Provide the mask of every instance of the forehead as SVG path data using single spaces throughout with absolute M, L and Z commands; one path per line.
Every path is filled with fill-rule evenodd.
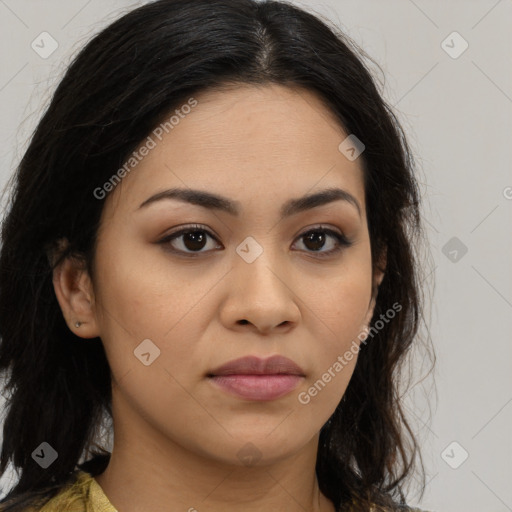
M 344 132 L 336 117 L 313 92 L 299 87 L 287 87 L 274 84 L 229 86 L 220 90 L 206 91 L 196 97 L 198 104 L 191 115 L 184 120 L 178 137 L 188 137 L 189 147 L 204 148 L 204 141 L 225 151 L 233 145 L 240 157 L 255 150 L 261 158 L 263 149 L 274 151 L 278 154 L 289 149 L 287 161 L 291 160 L 298 152 L 302 157 L 308 152 L 316 158 L 319 152 L 338 148 L 336 143 Z M 200 135 L 201 139 L 190 140 L 190 131 L 195 131 L 195 135 Z
M 300 196 L 317 187 L 340 186 L 356 196 L 364 209 L 363 175 L 360 160 L 350 161 L 339 151 L 339 145 L 348 135 L 334 115 L 318 96 L 307 89 L 274 85 L 240 85 L 222 89 L 206 91 L 194 96 L 195 107 L 181 110 L 179 105 L 168 115 L 169 120 L 174 114 L 173 123 L 162 124 L 150 134 L 152 148 L 123 179 L 106 200 L 119 195 L 115 203 L 135 208 L 148 196 L 158 191 L 177 186 L 203 189 L 229 196 L 241 201 L 263 191 L 280 193 L 288 196 Z M 148 142 L 147 138 L 139 148 Z

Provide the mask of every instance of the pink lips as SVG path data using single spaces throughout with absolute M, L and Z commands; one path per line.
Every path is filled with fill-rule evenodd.
M 286 395 L 295 388 L 305 378 L 304 371 L 298 365 L 291 360 L 283 356 L 278 355 L 263 359 L 253 356 L 240 358 L 229 362 L 211 371 L 208 376 L 213 383 L 229 393 L 245 399 L 258 401 L 273 400 Z

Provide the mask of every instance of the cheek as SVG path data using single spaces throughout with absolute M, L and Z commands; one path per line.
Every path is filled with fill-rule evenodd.
M 141 366 L 134 353 L 145 339 L 152 343 L 145 342 L 158 356 L 156 362 L 178 376 L 187 372 L 187 361 L 200 361 L 204 355 L 194 341 L 200 339 L 211 319 L 212 311 L 208 295 L 218 280 L 218 275 L 198 274 L 192 267 L 185 269 L 172 265 L 164 258 L 158 257 L 151 251 L 142 251 L 132 246 L 124 247 L 98 248 L 97 265 L 97 310 L 102 340 L 114 373 L 125 374 L 128 370 Z
M 344 390 L 347 385 L 356 363 L 360 345 L 363 335 L 364 321 L 370 305 L 371 291 L 371 278 L 369 265 L 360 264 L 352 266 L 349 272 L 341 273 L 336 277 L 323 281 L 322 286 L 316 286 L 314 294 L 310 291 L 307 297 L 307 313 L 310 319 L 309 324 L 312 339 L 316 340 L 320 349 L 313 352 L 318 359 L 315 363 L 315 373 L 314 378 L 329 382 L 336 382 L 333 387 Z M 342 370 L 339 363 L 342 357 Z
M 327 335 L 327 345 L 335 347 L 342 345 L 359 334 L 364 326 L 364 321 L 370 306 L 371 292 L 371 274 L 370 265 L 359 264 L 344 267 L 342 271 L 323 280 L 316 282 L 314 288 L 310 287 L 306 294 L 307 282 L 302 293 L 306 300 L 308 314 L 311 314 L 312 322 L 316 321 L 319 328 Z

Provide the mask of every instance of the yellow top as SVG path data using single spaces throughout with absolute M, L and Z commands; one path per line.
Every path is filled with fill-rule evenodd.
M 90 473 L 82 471 L 77 471 L 77 479 L 73 484 L 69 484 L 61 489 L 62 490 L 41 508 L 28 510 L 27 512 L 119 512 L 110 502 L 100 486 Z
M 77 479 L 73 484 L 69 484 L 62 488 L 60 492 L 49 501 L 41 508 L 30 508 L 25 512 L 119 512 L 111 503 L 96 480 L 90 473 L 79 470 L 77 470 Z M 408 512 L 428 512 L 415 508 L 408 508 Z M 371 512 L 377 512 L 378 509 L 373 506 Z M 0 511 L 2 510 L 0 505 Z

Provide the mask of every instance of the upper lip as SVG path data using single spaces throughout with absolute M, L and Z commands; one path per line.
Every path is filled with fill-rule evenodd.
M 254 356 L 248 356 L 239 358 L 228 362 L 216 368 L 208 373 L 209 377 L 213 376 L 239 374 L 250 375 L 260 375 L 283 374 L 305 376 L 303 369 L 290 359 L 280 355 L 275 355 L 264 359 Z

